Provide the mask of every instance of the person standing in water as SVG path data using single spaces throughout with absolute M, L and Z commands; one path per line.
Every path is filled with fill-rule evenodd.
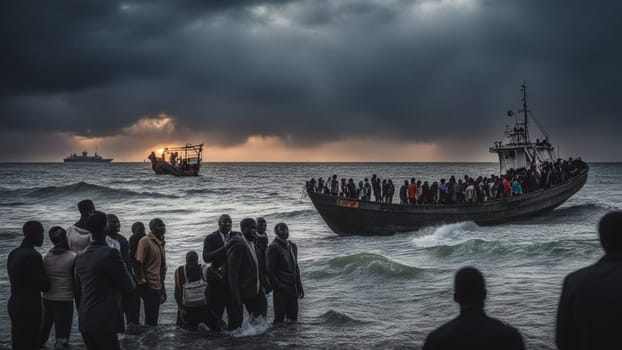
M 167 268 L 165 252 L 165 245 L 164 236 L 166 232 L 166 227 L 164 221 L 158 218 L 154 218 L 149 222 L 150 233 L 139 241 L 136 254 L 136 268 L 135 272 L 139 287 L 139 292 L 143 300 L 145 312 L 145 325 L 157 326 L 158 322 L 160 305 L 166 301 L 167 297 L 164 284 Z
M 24 237 L 20 246 L 9 253 L 7 260 L 7 267 L 11 292 L 8 303 L 8 312 L 11 324 L 12 349 L 32 350 L 37 347 L 38 336 L 41 320 L 41 293 L 49 290 L 49 281 L 45 273 L 41 254 L 34 248 L 42 246 L 44 234 L 43 225 L 37 221 L 29 221 L 24 224 L 22 229 Z
M 251 218 L 247 218 L 242 220 L 240 224 L 242 235 L 232 239 L 232 244 L 227 254 L 227 279 L 230 295 L 228 306 L 229 325 L 229 330 L 234 330 L 240 327 L 243 321 L 243 306 L 247 310 L 250 318 L 265 317 L 267 313 L 267 303 L 265 295 L 261 287 L 259 266 L 261 265 L 260 260 L 264 258 L 259 255 L 255 245 L 256 229 L 257 226 L 255 220 Z
M 135 272 L 137 264 L 136 257 L 136 253 L 139 240 L 146 236 L 145 231 L 145 225 L 141 222 L 136 222 L 131 226 L 132 234 L 129 240 L 129 252 L 130 266 L 128 269 L 136 285 L 137 283 Z M 127 295 L 126 314 L 126 321 L 128 324 L 139 325 L 140 308 L 141 300 L 138 290 L 135 290 Z
M 267 262 L 268 274 L 274 289 L 273 295 L 274 315 L 274 323 L 283 323 L 286 317 L 291 321 L 297 321 L 298 311 L 298 299 L 302 299 L 304 295 L 297 258 L 298 252 L 296 244 L 288 240 L 289 236 L 289 231 L 288 226 L 284 223 L 280 223 L 275 226 L 275 231 L 276 237 L 270 245 L 267 254 Z
M 263 217 L 259 217 L 256 219 L 257 225 L 256 238 L 255 242 L 258 253 L 261 257 L 265 257 L 266 255 L 269 239 L 266 231 L 267 225 L 266 221 Z M 272 291 L 271 285 L 266 272 L 265 258 L 260 260 L 261 265 L 260 268 L 260 280 L 263 290 L 266 295 Z
M 53 324 L 55 327 L 55 349 L 60 349 L 68 346 L 68 341 L 70 336 L 73 317 L 74 288 L 73 277 L 74 262 L 77 254 L 69 249 L 65 230 L 59 226 L 54 226 L 49 231 L 49 237 L 54 246 L 50 250 L 43 258 L 44 268 L 50 283 L 50 289 L 43 293 L 43 313 L 42 322 L 39 334 L 39 347 L 45 347 Z
M 132 291 L 135 287 L 133 281 L 126 268 L 118 250 L 107 246 L 105 229 L 107 222 L 106 215 L 101 212 L 93 212 L 85 222 L 85 226 L 92 234 L 91 244 L 80 254 L 76 257 L 75 266 L 75 280 L 79 303 L 79 329 L 87 349 L 110 350 L 120 349 L 117 334 L 125 330 L 121 300 L 123 295 Z
M 218 229 L 205 237 L 202 254 L 204 262 L 210 264 L 207 273 L 208 288 L 210 299 L 209 303 L 211 309 L 219 320 L 221 321 L 227 304 L 228 296 L 228 289 L 225 268 L 227 256 L 227 251 L 230 246 L 230 235 L 232 227 L 232 221 L 230 215 L 224 214 L 219 217 L 218 224 Z

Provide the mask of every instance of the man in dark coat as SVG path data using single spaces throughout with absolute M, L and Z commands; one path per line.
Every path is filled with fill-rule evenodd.
M 273 298 L 274 312 L 275 314 L 274 323 L 282 323 L 286 317 L 292 321 L 296 321 L 298 312 L 298 299 L 304 296 L 297 259 L 297 245 L 288 240 L 289 236 L 288 226 L 284 223 L 280 223 L 275 226 L 275 231 L 276 237 L 270 245 L 267 254 L 267 261 L 268 275 L 274 288 Z
M 8 304 L 8 311 L 11 322 L 12 349 L 22 349 L 29 350 L 36 349 L 41 319 L 41 292 L 48 291 L 50 284 L 45 273 L 41 254 L 34 249 L 42 245 L 44 229 L 41 223 L 37 221 L 28 221 L 23 226 L 24 238 L 20 246 L 9 253 L 7 260 L 7 268 L 9 277 L 11 293 Z
M 259 256 L 265 257 L 268 248 L 269 238 L 266 231 L 267 225 L 266 220 L 262 217 L 258 217 L 256 220 L 257 224 L 256 239 L 255 244 L 257 248 Z M 264 291 L 264 294 L 269 294 L 272 290 L 271 285 L 267 275 L 267 270 L 265 264 L 265 258 L 260 260 L 261 265 L 260 268 L 260 279 L 261 285 Z
M 95 211 L 87 220 L 85 225 L 92 235 L 90 245 L 75 259 L 75 280 L 78 293 L 77 297 L 79 301 L 79 328 L 87 349 L 104 349 L 109 350 L 120 349 L 117 333 L 125 331 L 125 326 L 121 302 L 122 295 L 129 293 L 135 289 L 134 283 L 117 249 L 107 246 L 105 229 L 107 220 L 104 213 Z
M 486 291 L 484 278 L 480 271 L 472 267 L 463 267 L 455 274 L 454 300 L 460 304 L 460 315 L 429 334 L 424 343 L 423 350 L 436 350 L 440 349 L 447 350 L 452 349 L 505 350 L 524 349 L 524 344 L 520 333 L 514 328 L 486 315 L 484 311 L 484 301 L 486 297 Z
M 605 253 L 601 259 L 593 265 L 578 270 L 565 277 L 557 315 L 556 342 L 559 350 L 576 349 L 618 349 L 622 348 L 620 337 L 622 333 L 622 323 L 620 319 L 622 312 L 622 211 L 614 211 L 605 215 L 600 221 L 598 226 L 600 241 Z
M 241 326 L 243 319 L 243 306 L 245 307 L 251 319 L 261 316 L 265 318 L 267 311 L 267 303 L 265 295 L 261 287 L 259 267 L 261 265 L 260 260 L 264 258 L 259 255 L 255 246 L 256 228 L 256 223 L 254 219 L 250 218 L 246 218 L 240 222 L 242 235 L 238 235 L 232 238 L 232 244 L 227 253 L 227 279 L 230 293 L 228 302 L 229 330 L 234 330 Z
M 228 287 L 227 287 L 225 267 L 227 258 L 226 256 L 228 248 L 230 247 L 229 238 L 232 226 L 232 221 L 230 215 L 222 214 L 218 221 L 219 229 L 210 234 L 205 237 L 202 254 L 204 262 L 210 264 L 207 274 L 209 295 L 210 297 L 210 307 L 218 319 L 221 320 L 224 313 L 227 302 Z

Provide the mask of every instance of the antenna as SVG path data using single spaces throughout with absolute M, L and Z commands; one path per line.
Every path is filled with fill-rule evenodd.
M 523 134 L 525 143 L 529 142 L 528 121 L 528 114 L 529 110 L 527 108 L 527 100 L 526 89 L 527 91 L 526 81 L 523 81 L 523 83 L 521 86 L 521 90 L 523 94 L 522 101 L 523 105 L 523 109 L 518 111 L 523 113 L 524 117 L 524 122 L 523 124 L 524 128 L 524 132 Z

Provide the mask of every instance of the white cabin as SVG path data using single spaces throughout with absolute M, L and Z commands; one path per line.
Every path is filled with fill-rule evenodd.
M 538 166 L 545 161 L 554 162 L 557 158 L 554 148 L 550 143 L 547 134 L 543 141 L 537 140 L 533 142 L 529 139 L 528 118 L 528 112 L 526 100 L 526 86 L 524 82 L 520 89 L 523 93 L 523 109 L 518 111 L 524 115 L 523 121 L 516 119 L 513 128 L 508 127 L 505 133 L 505 139 L 494 143 L 494 146 L 490 148 L 490 152 L 498 154 L 500 167 L 500 175 L 506 174 L 509 169 L 529 168 L 532 166 Z M 508 116 L 513 117 L 513 112 L 509 111 Z

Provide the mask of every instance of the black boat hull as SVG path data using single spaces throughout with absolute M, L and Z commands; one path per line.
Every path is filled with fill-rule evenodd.
M 310 192 L 308 194 L 315 208 L 330 228 L 336 233 L 342 235 L 388 235 L 398 232 L 413 231 L 425 226 L 467 221 L 473 221 L 480 225 L 491 225 L 505 223 L 519 218 L 535 216 L 558 207 L 581 189 L 587 180 L 588 169 L 586 166 L 580 173 L 564 182 L 548 189 L 544 189 L 519 196 L 500 199 L 481 203 L 449 205 L 408 205 L 379 203 L 369 201 L 340 198 L 322 194 Z

